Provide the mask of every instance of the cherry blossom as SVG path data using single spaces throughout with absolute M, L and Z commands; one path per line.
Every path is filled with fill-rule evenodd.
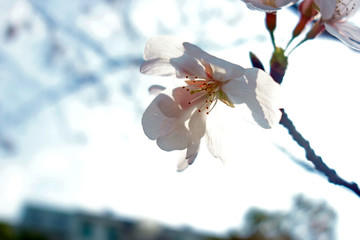
M 328 32 L 337 38 L 350 47 L 356 50 L 360 50 L 360 28 L 351 24 L 347 22 L 347 19 L 356 13 L 360 6 L 360 0 L 314 0 L 319 9 L 321 14 L 321 21 Z
M 144 56 L 145 61 L 140 68 L 141 73 L 145 74 L 163 76 L 175 76 L 183 86 L 163 90 L 157 87 L 151 87 L 152 92 L 162 91 L 154 99 L 145 111 L 142 118 L 143 129 L 147 137 L 156 141 L 158 146 L 164 151 L 183 150 L 184 155 L 179 162 L 178 169 L 183 170 L 194 161 L 198 153 L 201 139 L 206 136 L 208 150 L 216 157 L 223 159 L 219 142 L 223 136 L 215 124 L 207 124 L 208 118 L 227 120 L 227 113 L 241 105 L 251 110 L 252 116 L 256 123 L 263 128 L 270 128 L 279 122 L 281 115 L 279 108 L 279 85 L 265 72 L 256 68 L 245 69 L 239 66 L 213 56 L 207 53 L 198 47 L 190 43 L 181 41 L 176 37 L 166 36 L 159 36 L 150 39 L 145 47 Z M 221 113 L 215 109 L 225 107 L 229 110 Z
M 299 0 L 243 0 L 247 5 L 249 9 L 262 11 L 269 12 L 274 12 L 281 9 L 281 8 L 285 6 L 289 6 L 297 2 Z

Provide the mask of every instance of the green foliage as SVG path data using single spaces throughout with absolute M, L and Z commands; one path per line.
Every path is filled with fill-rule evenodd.
M 13 227 L 8 224 L 4 223 L 0 223 L 0 240 L 48 240 L 48 238 L 44 235 L 40 233 L 34 231 L 28 230 L 17 230 Z
M 0 223 L 0 239 L 3 240 L 16 240 L 16 233 L 15 233 L 13 228 L 9 225 L 5 223 Z
M 335 232 L 334 234 L 336 216 L 334 211 L 328 205 L 323 202 L 316 202 L 299 195 L 294 200 L 293 207 L 287 212 L 271 212 L 255 208 L 249 210 L 245 217 L 245 223 L 241 231 L 231 233 L 226 237 L 220 237 L 210 238 L 207 240 L 289 240 L 300 239 L 304 240 L 311 239 L 335 239 Z

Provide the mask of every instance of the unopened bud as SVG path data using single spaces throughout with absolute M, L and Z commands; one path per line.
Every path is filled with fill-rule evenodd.
M 287 55 L 286 57 L 284 51 L 282 48 L 276 47 L 271 59 L 270 62 L 271 69 L 270 70 L 270 74 L 277 83 L 281 84 L 287 68 L 288 62 Z
M 298 11 L 299 9 L 300 15 L 301 13 L 300 19 L 297 25 L 293 31 L 293 38 L 295 38 L 299 35 L 301 34 L 307 24 L 312 21 L 317 14 L 318 13 L 314 6 L 314 4 L 313 0 L 304 0 L 299 6 Z
M 262 70 L 264 70 L 264 67 L 262 63 L 254 53 L 250 52 L 250 59 L 253 67 L 258 68 Z
M 270 13 L 266 13 L 266 26 L 269 31 L 272 32 L 275 30 L 276 26 L 276 12 L 268 12 Z

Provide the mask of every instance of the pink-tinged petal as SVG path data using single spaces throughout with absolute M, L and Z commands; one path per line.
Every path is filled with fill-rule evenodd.
M 236 79 L 227 83 L 223 86 L 223 90 L 235 105 L 245 103 L 251 111 L 254 119 L 262 128 L 270 128 L 279 122 L 281 115 L 279 102 L 280 96 L 280 86 L 268 74 L 261 70 L 256 68 L 249 68 L 251 69 L 246 69 L 244 77 Z
M 164 89 L 165 91 L 165 87 L 160 85 L 153 85 L 151 86 L 150 86 L 148 90 L 151 95 L 155 95 L 156 96 L 162 92 Z
M 244 72 L 244 68 L 237 65 L 216 57 L 207 53 L 197 46 L 187 42 L 183 44 L 187 54 L 200 62 L 203 66 L 203 74 L 198 77 L 208 78 L 209 77 L 207 73 L 211 72 L 209 70 L 205 71 L 207 68 L 212 67 L 212 79 L 219 81 L 227 81 L 237 77 L 243 76 Z
M 314 0 L 315 4 L 317 5 L 320 10 L 321 15 L 324 20 L 330 19 L 333 15 L 334 13 L 337 1 L 338 0 Z
M 172 95 L 177 104 L 184 110 L 193 109 L 197 107 L 200 107 L 200 105 L 202 101 L 204 102 L 207 96 L 206 94 L 200 92 L 191 94 L 190 90 L 188 91 L 186 87 L 178 87 L 180 88 L 176 88 L 172 91 Z
M 360 51 L 360 28 L 346 22 L 336 22 L 338 23 L 329 24 L 325 23 L 325 29 L 331 34 L 340 40 L 348 46 L 358 51 Z

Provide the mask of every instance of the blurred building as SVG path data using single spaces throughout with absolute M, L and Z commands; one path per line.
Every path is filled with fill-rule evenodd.
M 66 211 L 40 205 L 27 205 L 24 209 L 19 228 L 23 230 L 29 230 L 38 232 L 43 234 L 50 240 L 202 240 L 207 239 L 206 236 L 187 228 L 181 229 L 170 228 L 153 222 L 145 221 L 139 221 L 116 216 L 108 213 L 100 214 L 96 214 L 80 211 Z

